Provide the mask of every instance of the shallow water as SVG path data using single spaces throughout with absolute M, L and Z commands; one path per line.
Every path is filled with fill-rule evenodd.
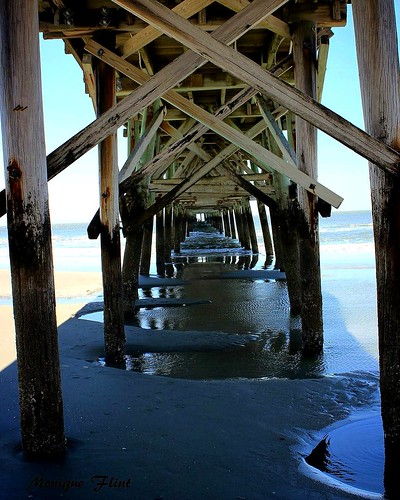
M 356 488 L 363 491 L 381 494 L 384 490 L 383 481 L 384 453 L 382 421 L 378 410 L 367 413 L 363 412 L 357 413 L 345 421 L 324 430 L 324 437 L 306 460 L 310 464 L 321 470 L 326 475 L 333 478 L 343 484 L 344 488 L 349 487 Z
M 133 325 L 152 330 L 167 330 L 221 332 L 258 335 L 257 340 L 239 348 L 228 349 L 223 351 L 150 353 L 140 354 L 128 351 L 129 369 L 149 374 L 183 378 L 203 379 L 222 378 L 252 378 L 273 377 L 296 378 L 313 377 L 353 371 L 378 371 L 376 328 L 374 274 L 373 269 L 337 270 L 332 274 L 323 275 L 324 326 L 324 353 L 316 359 L 304 359 L 301 354 L 301 322 L 299 317 L 290 315 L 286 282 L 242 279 L 214 279 L 220 272 L 230 270 L 232 265 L 210 262 L 186 264 L 180 276 L 189 283 L 183 286 L 151 289 L 141 292 L 143 297 L 167 297 L 211 300 L 212 303 L 185 307 L 170 307 L 140 310 Z M 84 318 L 102 321 L 102 313 L 95 313 Z

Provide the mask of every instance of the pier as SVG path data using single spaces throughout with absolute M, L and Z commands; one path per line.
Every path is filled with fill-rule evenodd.
M 321 130 L 369 161 L 376 255 L 382 417 L 385 434 L 385 490 L 390 499 L 400 494 L 400 484 L 396 478 L 400 451 L 400 311 L 399 214 L 400 116 L 398 44 L 393 0 L 103 0 L 52 0 L 28 1 L 4 0 L 0 7 L 0 98 L 6 189 L 0 193 L 0 216 L 7 217 L 19 384 L 22 446 L 28 458 L 53 458 L 66 453 L 51 242 L 51 230 L 47 183 L 96 146 L 99 152 L 99 209 L 88 222 L 88 238 L 100 238 L 104 303 L 104 352 L 107 366 L 123 366 L 126 346 L 125 319 L 135 313 L 133 305 L 138 298 L 139 277 L 149 274 L 153 227 L 156 238 L 158 276 L 167 279 L 171 253 L 178 253 L 195 220 L 204 220 L 254 254 L 259 252 L 251 205 L 257 209 L 267 256 L 274 259 L 276 273 L 285 273 L 291 314 L 301 316 L 303 357 L 319 356 L 324 346 L 318 217 L 330 217 L 332 207 L 339 208 L 343 197 L 318 181 L 317 130 Z M 46 40 L 63 39 L 66 54 L 82 69 L 85 91 L 92 104 L 97 119 L 46 156 L 40 69 L 39 32 Z M 335 43 L 332 28 L 345 29 L 349 3 L 353 12 L 365 127 L 363 131 L 321 103 L 331 44 Z M 122 128 L 129 152 L 125 165 L 118 169 L 117 130 Z M 121 237 L 126 239 L 125 253 L 121 256 Z

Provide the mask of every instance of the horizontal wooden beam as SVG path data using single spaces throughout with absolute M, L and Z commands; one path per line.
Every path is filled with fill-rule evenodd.
M 204 57 L 214 64 L 244 81 L 258 90 L 264 95 L 272 98 L 315 126 L 378 166 L 394 175 L 399 176 L 400 154 L 382 142 L 371 136 L 302 92 L 280 80 L 243 55 L 209 35 L 173 13 L 167 8 L 154 0 L 112 0 L 117 4 L 151 24 L 177 40 Z
M 242 186 L 238 186 L 238 182 L 235 183 L 231 182 L 224 185 L 212 185 L 196 184 L 190 187 L 183 195 L 194 195 L 198 196 L 202 195 L 207 196 L 219 196 L 219 197 L 235 195 L 237 196 L 242 195 L 249 195 L 248 190 Z M 157 193 L 167 193 L 172 189 L 173 185 L 155 185 L 150 182 L 149 191 Z M 275 192 L 272 186 L 267 186 L 257 186 L 259 190 L 266 194 L 271 195 Z M 175 198 L 179 200 L 179 197 Z M 226 175 L 225 177 L 229 179 Z
M 211 186 L 220 184 L 222 185 L 229 184 L 230 177 L 221 175 L 214 176 L 204 177 L 198 180 L 196 184 L 199 185 Z M 158 187 L 159 186 L 168 186 L 170 187 L 179 184 L 186 179 L 182 178 L 178 178 L 174 177 L 169 179 L 151 179 L 150 186 Z M 269 183 L 272 181 L 272 175 L 265 173 L 255 173 L 253 174 L 242 174 L 240 175 L 248 181 L 265 181 Z
M 303 3 L 297 2 L 293 4 L 289 4 L 284 10 L 283 16 L 286 22 L 290 24 L 305 21 L 310 21 L 314 23 L 319 27 L 341 27 L 346 26 L 347 20 L 347 1 L 340 2 L 340 7 L 334 14 L 332 2 L 329 0 L 329 2 L 322 3 L 321 1 L 309 3 Z
M 280 19 L 272 15 L 271 15 L 257 25 L 261 28 L 265 28 L 285 38 L 291 39 L 290 28 L 288 24 Z M 249 5 L 251 3 L 247 0 L 217 0 L 220 4 L 234 11 L 234 12 L 238 12 Z

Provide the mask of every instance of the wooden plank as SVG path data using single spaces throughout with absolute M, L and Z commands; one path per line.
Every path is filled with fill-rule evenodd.
M 327 66 L 327 63 L 329 51 L 329 37 L 324 35 L 321 39 L 318 51 L 317 68 L 317 101 L 321 103 L 324 83 Z
M 23 452 L 31 459 L 55 459 L 66 451 L 57 331 L 48 191 L 47 186 L 45 140 L 41 83 L 38 14 L 38 2 L 10 0 L 0 3 L 0 106 L 3 136 L 3 148 L 5 181 L 7 188 L 8 234 L 17 355 L 20 413 L 20 424 Z
M 271 14 L 268 18 L 260 22 L 258 25 L 261 28 L 265 28 L 285 38 L 291 39 L 290 29 L 289 25 L 285 22 L 278 18 L 272 15 Z M 217 0 L 220 4 L 234 11 L 234 12 L 238 12 L 249 5 L 251 3 L 247 0 Z
M 82 61 L 82 66 L 84 78 L 86 89 L 92 101 L 95 112 L 97 105 L 96 97 L 95 78 L 93 70 L 93 65 L 92 56 L 89 54 L 83 54 Z
M 157 131 L 161 124 L 166 113 L 166 108 L 161 108 L 153 117 L 151 121 L 146 129 L 144 133 L 140 138 L 132 152 L 129 156 L 119 173 L 118 178 L 119 183 L 120 183 L 131 175 L 145 151 L 157 132 Z
M 400 154 L 381 141 L 374 138 L 332 111 L 317 102 L 311 97 L 285 83 L 264 70 L 258 65 L 230 47 L 225 45 L 212 36 L 205 33 L 187 21 L 177 16 L 167 8 L 154 0 L 112 0 L 117 4 L 163 31 L 213 63 L 249 84 L 263 94 L 275 100 L 367 159 L 387 171 L 397 176 L 399 172 Z M 252 5 L 258 0 L 253 0 Z
M 188 194 L 193 195 L 193 194 L 206 196 L 209 195 L 222 196 L 227 195 L 244 195 L 248 196 L 249 192 L 246 188 L 237 186 L 238 182 L 227 182 L 223 185 L 206 185 L 197 183 L 190 187 L 184 194 Z M 174 185 L 165 185 L 167 184 L 158 185 L 151 183 L 149 187 L 149 191 L 157 193 L 166 193 L 170 191 Z M 272 195 L 274 192 L 273 186 L 267 186 L 257 186 L 260 191 L 266 194 Z M 247 183 L 246 186 L 249 184 L 253 186 L 245 177 L 240 177 Z M 230 179 L 227 175 L 223 177 Z M 181 179 L 181 181 L 185 179 Z
M 148 26 L 130 38 L 122 47 L 119 48 L 120 55 L 125 59 L 162 35 L 163 33 L 152 26 Z M 183 0 L 182 2 L 175 6 L 172 10 L 183 18 L 188 19 L 206 7 L 214 2 L 214 0 Z
M 256 98 L 262 115 L 272 136 L 280 149 L 283 158 L 289 163 L 296 167 L 297 167 L 297 159 L 296 154 L 281 130 L 272 114 L 268 108 L 267 104 L 263 97 Z
M 237 147 L 245 150 L 250 154 L 257 157 L 272 168 L 284 174 L 303 187 L 330 204 L 338 208 L 343 200 L 341 197 L 334 193 L 314 179 L 304 174 L 294 167 L 251 140 L 222 121 L 174 91 L 170 90 L 163 95 L 163 99 L 172 104 L 200 122 L 208 128 L 225 138 L 234 143 Z M 101 54 L 101 58 L 106 61 L 119 71 L 132 78 L 139 83 L 145 83 L 149 77 L 140 70 L 93 41 L 91 41 L 86 45 L 86 49 L 93 54 Z
M 223 185 L 229 181 L 229 177 L 221 175 L 209 177 L 204 177 L 196 182 L 199 185 L 207 185 L 211 186 L 220 184 Z M 178 178 L 174 177 L 169 179 L 152 179 L 149 185 L 154 187 L 161 186 L 173 186 L 178 184 L 184 180 L 184 178 Z M 252 174 L 240 174 L 248 181 L 264 181 L 271 182 L 271 175 L 264 173 L 256 173 Z
M 347 2 L 340 3 L 337 11 L 334 4 L 333 7 L 331 1 L 323 3 L 321 1 L 312 3 L 306 2 L 305 3 L 297 2 L 294 4 L 289 4 L 285 17 L 285 20 L 291 25 L 298 22 L 307 21 L 312 22 L 319 27 L 338 27 L 345 26 L 347 21 Z
M 398 498 L 400 494 L 398 467 L 400 456 L 400 380 L 399 376 L 400 356 L 399 346 L 400 316 L 399 300 L 400 292 L 400 233 L 399 229 L 400 213 L 400 180 L 396 179 L 370 164 L 370 176 L 376 262 L 378 330 L 379 342 L 381 410 L 384 434 L 385 463 L 384 468 L 384 489 L 386 498 Z M 364 119 L 367 131 L 400 151 L 400 116 L 399 51 L 396 27 L 395 4 L 394 0 L 353 0 L 352 5 Z

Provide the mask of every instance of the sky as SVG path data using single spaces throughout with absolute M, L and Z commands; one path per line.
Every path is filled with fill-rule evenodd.
M 64 54 L 64 43 L 59 40 L 40 40 L 41 50 L 42 81 L 47 155 L 48 154 L 96 118 L 91 100 L 84 90 L 83 75 L 73 56 Z M 333 29 L 335 34 L 331 39 L 322 103 L 360 128 L 364 128 L 357 67 L 351 6 L 349 6 L 347 27 Z M 339 210 L 345 211 L 370 209 L 370 199 L 368 169 L 367 161 L 349 149 L 320 131 L 318 137 L 318 181 L 345 198 Z M 98 207 L 98 180 L 97 147 L 93 149 L 49 182 L 50 211 L 52 223 L 79 222 L 89 222 Z M 119 132 L 119 140 L 118 163 L 121 168 L 126 158 L 126 141 Z M 0 175 L 0 189 L 4 189 L 4 167 Z M 6 217 L 0 218 L 0 225 L 6 225 Z M 0 160 L 3 152 L 0 145 Z

